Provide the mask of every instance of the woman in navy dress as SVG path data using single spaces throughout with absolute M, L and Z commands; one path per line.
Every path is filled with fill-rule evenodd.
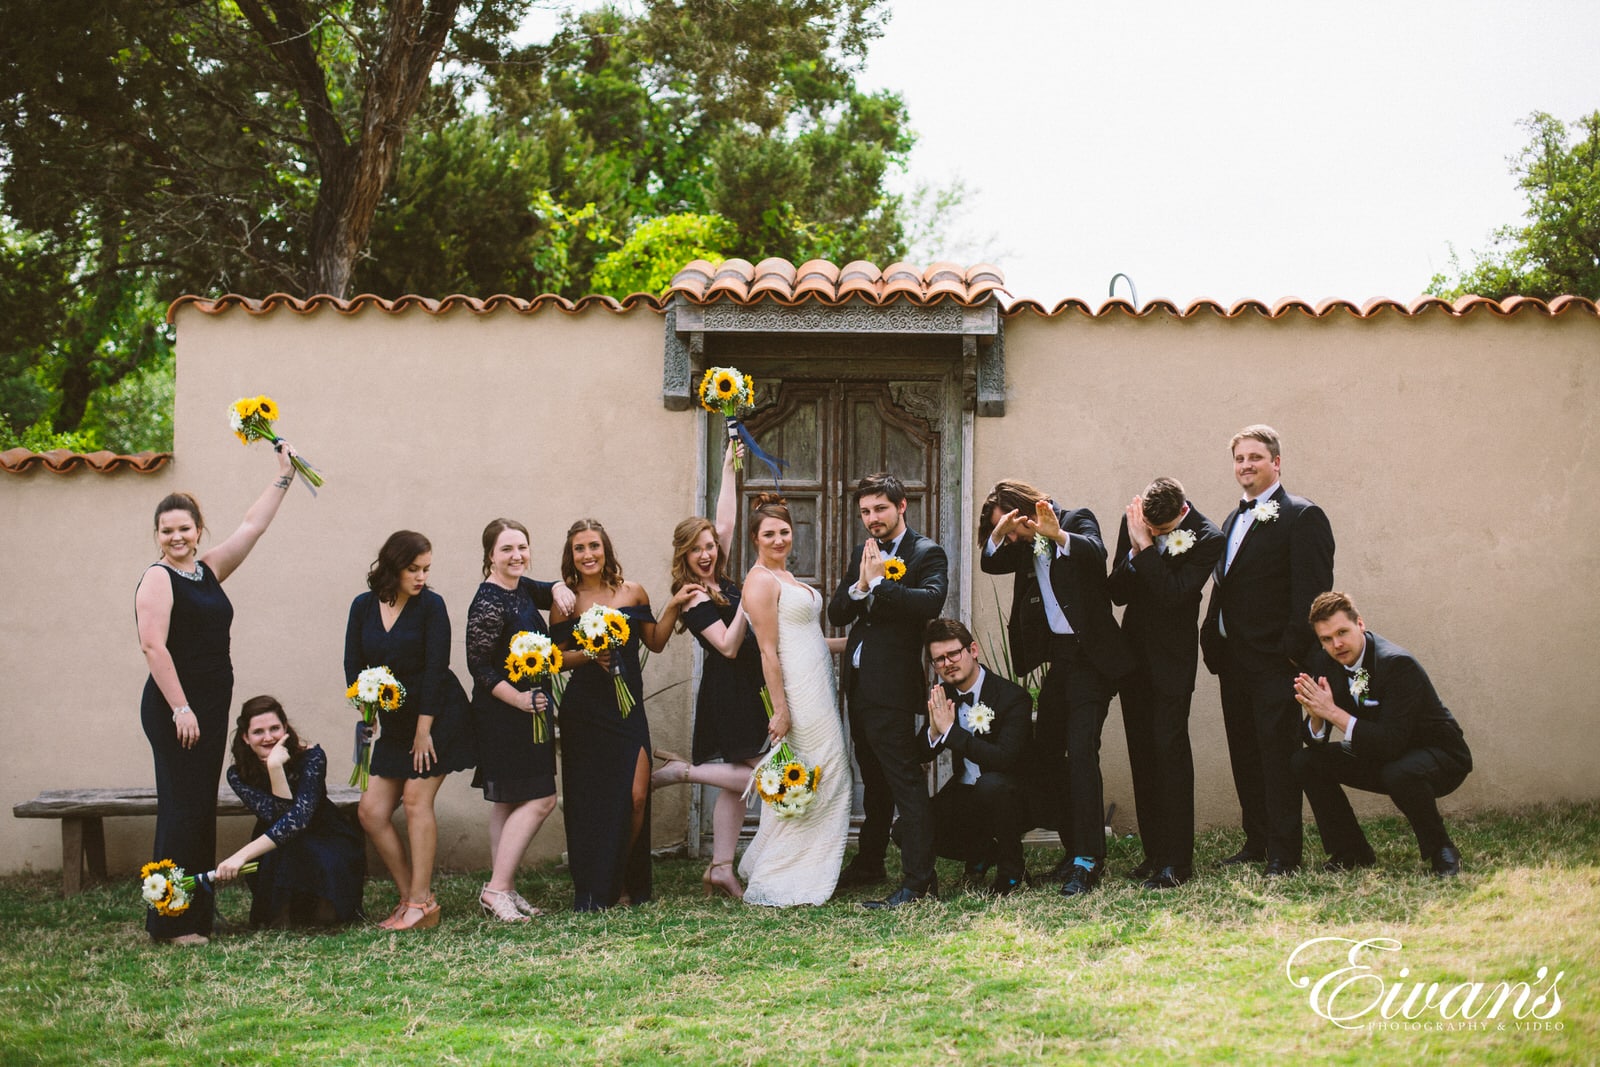
M 482 534 L 484 579 L 469 607 L 466 642 L 468 667 L 474 681 L 472 709 L 479 749 L 478 770 L 473 783 L 492 804 L 490 826 L 491 876 L 480 892 L 480 904 L 486 913 L 503 922 L 525 922 L 540 912 L 515 890 L 514 876 L 526 849 L 556 805 L 553 709 L 549 679 L 510 681 L 506 665 L 512 638 L 524 631 L 549 635 L 540 609 L 564 604 L 569 610 L 574 599 L 569 589 L 525 577 L 530 557 L 529 536 L 525 525 L 502 517 L 489 523 Z M 536 711 L 547 715 L 545 740 L 535 741 L 532 715 Z
M 431 887 L 437 849 L 436 795 L 448 773 L 472 767 L 473 757 L 464 690 L 450 668 L 451 626 L 444 600 L 426 585 L 432 562 L 431 542 L 420 533 L 403 529 L 389 535 L 368 571 L 368 592 L 356 596 L 349 611 L 344 651 L 344 674 L 348 686 L 368 667 L 387 666 L 406 691 L 401 707 L 381 713 L 371 756 L 371 776 L 358 808 L 359 820 L 395 883 L 399 900 L 393 912 L 379 924 L 383 929 L 404 930 L 437 926 L 441 915 Z M 402 840 L 393 822 L 394 811 L 404 805 L 408 842 Z
M 344 924 L 360 917 L 365 871 L 365 845 L 360 833 L 328 799 L 326 791 L 327 758 L 320 746 L 306 746 L 299 738 L 277 699 L 263 694 L 243 702 L 231 748 L 234 760 L 226 775 L 231 789 L 258 818 L 252 840 L 217 866 L 218 882 L 237 878 L 244 864 L 256 859 L 260 869 L 245 877 L 252 890 L 251 926 L 258 927 Z
M 694 633 L 705 653 L 697 702 L 690 763 L 674 757 L 652 774 L 652 789 L 690 781 L 720 788 L 713 809 L 712 861 L 702 876 L 707 895 L 717 892 L 741 899 L 744 891 L 732 867 L 747 808 L 743 794 L 767 741 L 767 717 L 759 694 L 764 683 L 759 650 L 740 608 L 741 587 L 727 575 L 737 497 L 734 468 L 735 445 L 730 444 L 724 459 L 715 524 L 698 516 L 679 523 L 673 535 L 672 591 L 696 586 L 682 617 L 684 626 Z
M 169 859 L 192 875 L 211 870 L 216 858 L 216 804 L 224 757 L 233 680 L 230 655 L 231 604 L 221 585 L 242 562 L 271 523 L 292 480 L 292 448 L 281 440 L 275 447 L 279 475 L 251 506 L 237 530 L 203 555 L 197 549 L 205 528 L 198 503 L 187 493 L 170 493 L 156 507 L 154 526 L 161 559 L 146 570 L 136 592 L 136 620 L 140 644 L 150 672 L 141 700 L 141 722 L 153 753 L 158 805 L 153 859 Z M 210 891 L 198 889 L 189 908 L 174 917 L 148 910 L 145 927 L 153 940 L 182 944 L 206 944 L 213 925 L 213 899 Z
M 642 904 L 652 897 L 649 837 L 650 733 L 643 696 L 638 649 L 642 644 L 655 653 L 664 649 L 682 607 L 693 591 L 681 590 L 668 603 L 659 622 L 653 617 L 645 591 L 637 583 L 625 580 L 607 533 L 597 520 L 581 519 L 569 529 L 560 565 L 565 584 L 577 594 L 574 607 L 552 611 L 554 633 L 565 649 L 572 646 L 573 619 L 596 603 L 620 610 L 630 623 L 629 641 L 619 649 L 602 652 L 597 661 L 578 651 L 564 653 L 575 667 L 561 703 L 560 724 L 564 810 L 575 911 L 595 911 L 621 903 Z M 619 711 L 611 666 L 616 662 L 636 704 L 626 717 Z

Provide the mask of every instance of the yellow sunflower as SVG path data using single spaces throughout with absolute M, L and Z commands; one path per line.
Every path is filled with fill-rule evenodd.
M 715 371 L 709 368 L 703 376 L 699 391 L 700 400 L 703 407 L 708 411 L 718 411 L 720 407 L 712 401 L 713 392 L 712 387 Z
M 255 400 L 257 412 L 262 418 L 269 422 L 276 421 L 279 415 L 279 411 L 275 402 L 270 397 L 258 396 Z
M 630 630 L 625 618 L 619 614 L 608 616 L 606 620 L 607 629 L 614 642 L 620 645 L 628 641 Z
M 358 698 L 359 692 L 359 682 L 351 684 L 346 691 L 347 699 L 354 700 Z
M 891 557 L 884 561 L 884 575 L 887 580 L 898 581 L 902 579 L 907 572 L 906 564 L 898 557 Z
M 713 387 L 718 399 L 725 400 L 733 399 L 740 391 L 739 375 L 731 370 L 722 369 L 715 372 L 713 380 Z
M 806 776 L 805 768 L 796 760 L 785 765 L 782 772 L 783 776 L 783 781 L 786 786 L 796 786 L 804 783 Z
M 819 788 L 822 775 L 822 770 L 819 764 L 813 768 L 810 787 L 814 792 Z
M 235 402 L 233 406 L 236 413 L 242 421 L 258 413 L 260 398 L 242 398 Z
M 402 697 L 400 687 L 392 682 L 379 687 L 379 703 L 384 710 L 394 710 L 400 706 Z

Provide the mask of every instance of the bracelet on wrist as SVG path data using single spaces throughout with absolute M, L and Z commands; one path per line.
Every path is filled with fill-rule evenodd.
M 187 713 L 193 715 L 191 707 L 186 704 L 173 709 L 172 715 L 175 722 L 180 715 Z

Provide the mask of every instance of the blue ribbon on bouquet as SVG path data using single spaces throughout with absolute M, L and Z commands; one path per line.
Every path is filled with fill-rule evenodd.
M 767 465 L 775 484 L 781 483 L 781 473 L 787 462 L 768 453 L 759 446 L 748 429 L 738 417 L 724 415 L 730 438 L 737 436 L 751 456 Z

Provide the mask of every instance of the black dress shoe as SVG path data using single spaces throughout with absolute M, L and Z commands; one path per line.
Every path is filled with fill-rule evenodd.
M 836 888 L 844 889 L 876 885 L 887 881 L 886 871 L 881 865 L 876 867 L 860 866 L 852 862 L 841 871 Z
M 1073 873 L 1061 890 L 1061 895 L 1070 897 L 1089 893 L 1097 887 L 1103 874 L 1105 865 L 1102 860 L 1089 869 L 1075 863 Z
M 1184 866 L 1168 865 L 1155 872 L 1148 878 L 1141 883 L 1142 888 L 1156 890 L 1176 888 L 1193 879 L 1192 867 Z
M 1328 873 L 1338 873 L 1361 869 L 1370 868 L 1376 865 L 1376 859 L 1374 854 L 1369 851 L 1365 853 L 1349 853 L 1343 852 L 1331 854 L 1323 866 L 1323 870 Z
M 1073 857 L 1067 856 L 1043 875 L 1037 876 L 1040 881 L 1063 882 L 1070 880 L 1077 868 Z
M 1457 849 L 1452 846 L 1444 846 L 1431 859 L 1432 873 L 1438 877 L 1455 877 L 1461 873 L 1461 858 Z
M 917 890 L 907 886 L 903 886 L 885 899 L 865 901 L 861 902 L 864 908 L 875 910 L 892 909 L 926 899 L 938 899 L 937 882 L 935 878 L 924 890 Z
M 1145 859 L 1127 873 L 1127 878 L 1132 881 L 1141 882 L 1156 875 L 1160 868 L 1148 859 Z
M 1223 867 L 1244 864 L 1262 862 L 1265 858 L 1264 854 L 1254 852 L 1247 849 L 1242 849 L 1234 854 L 1218 861 L 1218 865 Z
M 970 881 L 981 882 L 994 865 L 990 861 L 980 860 L 967 862 L 963 872 L 963 879 Z
M 1279 858 L 1275 858 L 1267 861 L 1263 873 L 1267 877 L 1278 877 L 1292 875 L 1298 872 L 1301 864 L 1290 862 Z
M 996 898 L 1005 897 L 1022 888 L 1024 884 L 1024 879 L 997 875 L 989 891 Z

